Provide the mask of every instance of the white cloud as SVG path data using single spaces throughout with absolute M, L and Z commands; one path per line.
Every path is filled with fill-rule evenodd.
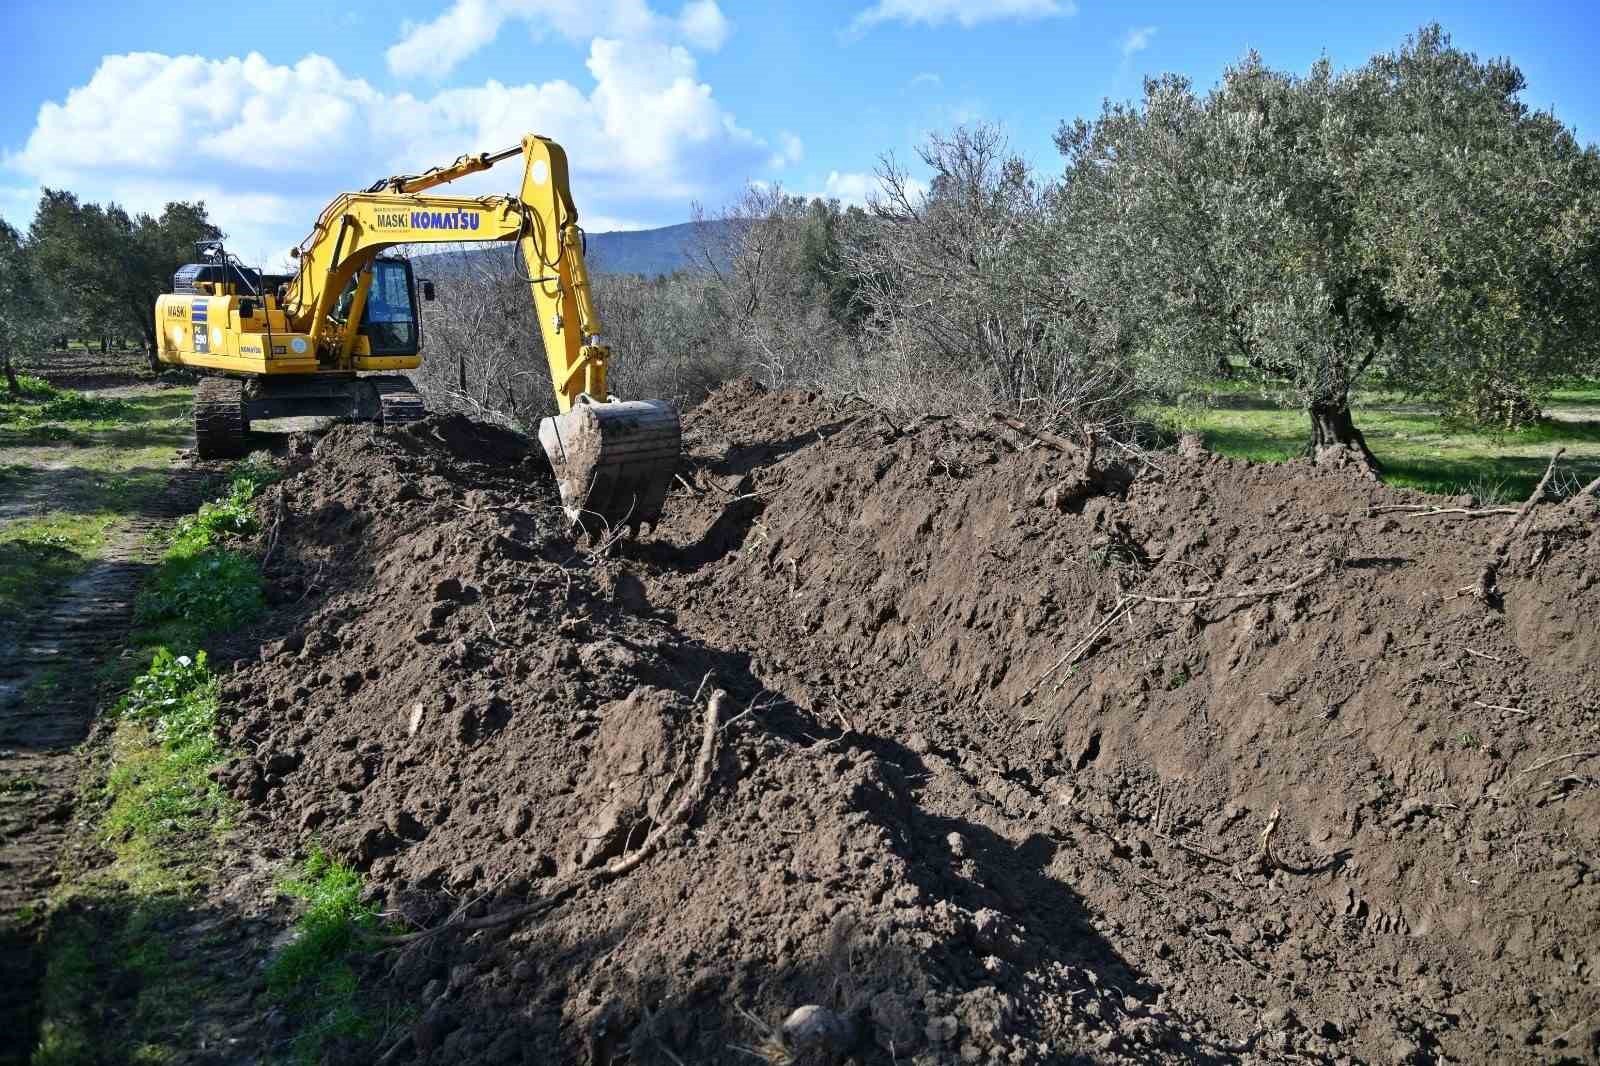
M 837 199 L 847 204 L 863 205 L 881 190 L 878 178 L 871 173 L 857 172 L 842 172 L 835 170 L 828 173 L 819 196 L 829 199 Z
M 789 131 L 780 131 L 777 138 L 777 148 L 769 161 L 769 167 L 775 170 L 784 168 L 800 161 L 804 154 L 804 144 L 799 136 Z
M 865 206 L 883 193 L 882 182 L 875 173 L 830 171 L 823 183 L 822 189 L 809 195 L 829 199 L 836 199 L 846 205 Z M 906 180 L 907 191 L 914 200 L 925 196 L 928 188 L 925 182 L 909 176 Z
M 679 40 L 704 50 L 717 50 L 726 39 L 730 27 L 715 0 L 693 0 L 684 6 L 676 20 L 662 17 L 644 0 L 454 0 L 446 10 L 428 22 L 403 24 L 401 39 L 385 52 L 388 67 L 394 75 L 442 78 L 464 60 L 494 40 L 507 22 L 524 22 L 536 41 L 553 34 L 578 43 L 597 36 L 635 40 Z
M 857 170 L 830 170 L 822 181 L 822 188 L 809 195 L 830 200 L 835 200 L 846 205 L 865 206 L 883 194 L 883 181 L 876 175 Z M 928 194 L 928 183 L 917 178 L 906 178 L 906 191 L 914 201 Z
M 942 78 L 938 73 L 930 72 L 921 72 L 912 77 L 907 85 L 914 89 L 924 87 L 936 87 L 942 84 Z
M 680 30 L 685 39 L 698 47 L 711 51 L 719 49 L 726 40 L 730 31 L 730 26 L 715 0 L 695 0 L 685 5 L 678 19 Z
M 890 21 L 937 26 L 953 22 L 964 28 L 970 28 L 984 22 L 1008 19 L 1030 19 L 1071 16 L 1078 12 L 1075 0 L 879 0 L 875 4 L 857 14 L 850 24 L 850 31 L 859 33 L 879 24 Z
M 681 221 L 693 200 L 717 203 L 734 196 L 747 178 L 798 160 L 804 150 L 799 138 L 785 131 L 772 144 L 739 125 L 698 75 L 694 56 L 684 47 L 657 42 L 596 38 L 589 47 L 587 88 L 562 80 L 508 86 L 497 81 L 420 96 L 384 93 L 316 55 L 290 66 L 274 64 L 257 54 L 223 59 L 143 53 L 106 57 L 86 84 L 43 106 L 24 146 L 0 160 L 6 169 L 39 185 L 70 188 L 87 201 L 115 200 L 131 210 L 157 211 L 169 200 L 203 198 L 240 252 L 283 249 L 305 235 L 321 206 L 341 191 L 363 188 L 382 177 L 448 162 L 462 154 L 512 146 L 530 129 L 552 137 L 570 153 L 574 191 L 586 223 L 647 225 Z M 447 192 L 470 195 L 513 190 L 521 175 L 515 161 L 455 184 Z
M 1144 50 L 1149 46 L 1151 39 L 1158 31 L 1158 26 L 1146 26 L 1128 30 L 1121 44 L 1121 53 L 1124 60 L 1129 60 L 1136 54 Z

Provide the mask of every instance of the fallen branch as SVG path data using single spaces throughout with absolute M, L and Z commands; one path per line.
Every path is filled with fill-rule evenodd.
M 1026 699 L 1034 694 L 1042 684 L 1063 667 L 1073 665 L 1118 620 L 1130 612 L 1137 603 L 1182 604 L 1211 601 L 1264 598 L 1296 591 L 1326 575 L 1333 568 L 1331 564 L 1324 564 L 1298 580 L 1287 585 L 1242 591 L 1200 594 L 1181 597 L 1161 597 L 1135 593 L 1122 593 L 1109 615 L 1049 668 L 1018 699 Z M 1058 691 L 1064 680 L 1056 686 Z
M 1020 698 L 1025 699 L 1033 695 L 1042 684 L 1064 666 L 1070 666 L 1122 616 L 1131 611 L 1133 606 L 1124 595 L 1119 600 L 1109 615 L 1044 673 Z
M 1485 703 L 1480 701 L 1474 700 L 1474 705 L 1481 708 L 1495 710 L 1512 713 L 1530 718 L 1532 714 L 1518 708 L 1502 705 Z
M 701 742 L 693 776 L 685 791 L 669 813 L 636 850 L 613 860 L 596 870 L 578 872 L 558 880 L 552 890 L 538 900 L 485 918 L 449 921 L 426 930 L 370 938 L 370 943 L 383 947 L 405 946 L 432 938 L 445 932 L 482 930 L 510 924 L 550 909 L 580 892 L 592 889 L 631 872 L 652 855 L 671 832 L 691 819 L 707 788 L 715 759 L 717 725 L 723 706 L 729 698 L 727 691 L 718 688 L 710 697 L 703 717 Z
M 1284 594 L 1298 590 L 1326 575 L 1332 568 L 1330 564 L 1324 564 L 1298 580 L 1286 585 L 1250 590 L 1200 594 L 1178 597 L 1162 597 L 1133 593 L 1124 593 L 1124 599 L 1135 599 L 1153 603 L 1172 604 L 1182 604 L 1226 600 L 1234 600 L 1260 598 Z
M 1508 507 L 1478 508 L 1452 507 L 1444 508 L 1427 505 L 1391 505 L 1369 509 L 1369 517 L 1390 512 L 1407 512 L 1406 518 L 1423 518 L 1441 515 L 1458 514 L 1474 517 L 1482 517 L 1500 514 L 1517 514 L 1519 509 Z
M 1022 420 L 994 410 L 991 417 L 1016 431 L 1026 434 L 1062 452 L 1076 452 L 1082 450 L 1082 446 L 1066 438 L 1051 432 L 1034 428 Z
M 1519 774 L 1527 774 L 1558 762 L 1600 756 L 1600 750 L 1588 750 L 1569 753 L 1553 757 L 1532 765 L 1522 770 Z
M 1481 570 L 1476 583 L 1476 595 L 1486 603 L 1491 602 L 1496 594 L 1496 576 L 1520 530 L 1522 523 L 1538 502 L 1543 499 L 1557 462 L 1566 451 L 1562 446 L 1554 452 L 1544 474 L 1529 497 L 1521 506 L 1491 547 L 1489 559 Z

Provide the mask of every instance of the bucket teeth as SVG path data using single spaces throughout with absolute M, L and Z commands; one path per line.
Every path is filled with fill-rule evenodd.
M 668 488 L 678 468 L 681 450 L 680 416 L 672 405 L 657 400 L 579 404 L 565 414 L 541 420 L 538 436 L 557 478 L 564 511 L 572 522 L 590 537 L 605 537 L 626 526 L 636 534 L 643 526 L 654 527 L 659 520 Z

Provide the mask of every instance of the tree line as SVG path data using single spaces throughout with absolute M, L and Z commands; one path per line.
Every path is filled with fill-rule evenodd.
M 750 374 L 773 385 L 818 388 L 909 412 L 981 413 L 998 406 L 1055 426 L 1136 436 L 1141 401 L 1171 401 L 1225 377 L 1244 375 L 1307 412 L 1309 452 L 1337 448 L 1375 466 L 1350 407 L 1357 389 L 1394 389 L 1479 425 L 1514 428 L 1538 416 L 1543 393 L 1563 378 L 1600 375 L 1600 158 L 1553 115 L 1523 104 L 1524 76 L 1507 59 L 1479 60 L 1433 24 L 1356 69 L 1338 72 L 1324 59 L 1302 75 L 1273 69 L 1252 52 L 1204 93 L 1176 74 L 1147 79 L 1141 98 L 1059 126 L 1060 170 L 1042 175 L 1009 149 L 1002 130 L 985 124 L 930 136 L 917 152 L 924 183 L 891 156 L 879 165 L 879 193 L 865 210 L 758 186 L 702 227 L 697 270 L 655 280 L 600 276 L 595 285 L 619 393 L 692 401 L 729 375 Z M 481 277 L 430 306 L 428 388 L 438 402 L 529 425 L 550 403 L 525 292 L 512 280 Z
M 24 234 L 0 219 L 0 368 L 10 389 L 17 390 L 12 355 L 63 345 L 66 338 L 138 338 L 154 360 L 154 307 L 157 296 L 170 290 L 174 271 L 194 259 L 196 242 L 221 238 L 203 203 L 171 202 L 159 215 L 131 214 L 117 204 L 82 203 L 72 192 L 44 188 L 31 224 Z
M 618 393 L 693 402 L 733 375 L 827 391 L 903 412 L 982 413 L 997 406 L 1057 428 L 1137 437 L 1142 403 L 1174 400 L 1239 375 L 1306 411 L 1308 450 L 1336 448 L 1374 465 L 1351 408 L 1358 389 L 1394 390 L 1476 424 L 1512 429 L 1538 416 L 1544 393 L 1564 378 L 1600 376 L 1600 158 L 1553 115 L 1524 104 L 1525 78 L 1511 61 L 1470 55 L 1431 24 L 1394 49 L 1345 72 L 1322 60 L 1302 75 L 1272 68 L 1251 52 L 1204 92 L 1176 74 L 1146 79 L 1141 97 L 1059 125 L 1057 168 L 1034 169 L 1010 149 L 1002 129 L 982 124 L 929 136 L 912 167 L 885 156 L 871 204 L 856 208 L 755 185 L 714 216 L 699 212 L 693 269 L 660 278 L 598 274 L 593 283 Z M 49 334 L 123 332 L 153 341 L 150 307 L 197 240 L 219 236 L 199 204 L 171 203 L 159 217 L 136 216 L 47 190 L 26 236 L 0 227 L 0 355 Z M 423 386 L 432 404 L 530 427 L 552 400 L 526 286 L 497 258 L 464 249 L 425 311 Z

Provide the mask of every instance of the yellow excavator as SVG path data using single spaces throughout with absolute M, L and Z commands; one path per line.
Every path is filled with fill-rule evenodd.
M 449 166 L 383 179 L 362 192 L 341 194 L 324 209 L 309 236 L 291 253 L 299 263 L 294 275 L 275 277 L 242 266 L 216 241 L 205 247 L 204 261 L 182 267 L 174 277 L 174 293 L 158 297 L 155 312 L 159 360 L 203 371 L 193 406 L 197 451 L 203 459 L 243 455 L 252 421 L 312 416 L 400 425 L 426 416 L 422 399 L 403 371 L 421 366 L 423 333 L 418 298 L 433 300 L 433 282 L 415 280 L 409 260 L 390 251 L 398 246 L 468 242 L 515 242 L 520 249 L 552 378 L 558 415 L 541 420 L 537 435 L 557 477 L 563 507 L 571 521 L 591 535 L 656 525 L 680 456 L 681 434 L 678 412 L 663 400 L 620 401 L 606 390 L 609 348 L 602 343 L 584 259 L 584 237 L 571 195 L 565 152 L 548 138 L 530 134 L 506 151 L 462 156 Z M 423 195 L 426 191 L 520 155 L 525 163 L 520 194 L 464 198 Z

